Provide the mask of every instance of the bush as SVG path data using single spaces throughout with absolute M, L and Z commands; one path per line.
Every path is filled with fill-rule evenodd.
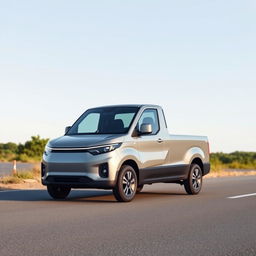
M 211 166 L 213 171 L 218 171 L 221 169 L 256 169 L 256 152 L 247 152 L 235 151 L 237 152 L 229 153 L 230 154 L 220 152 L 216 153 L 212 153 L 210 157 Z
M 47 144 L 48 140 L 49 139 L 42 139 L 39 135 L 37 136 L 32 136 L 31 139 L 23 144 L 18 145 L 14 143 L 8 142 L 10 143 L 0 143 L 0 161 L 9 161 L 16 160 L 24 162 L 36 162 L 40 161 L 46 144 Z

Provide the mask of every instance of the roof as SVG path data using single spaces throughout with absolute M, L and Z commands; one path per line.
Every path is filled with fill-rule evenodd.
M 90 109 L 93 109 L 98 108 L 117 107 L 160 107 L 159 105 L 147 104 L 118 104 L 114 105 L 109 105 L 94 107 Z

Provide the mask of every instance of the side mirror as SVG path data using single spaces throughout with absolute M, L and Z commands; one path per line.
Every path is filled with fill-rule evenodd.
M 141 125 L 139 130 L 139 134 L 142 135 L 151 134 L 153 130 L 152 128 L 152 124 L 145 123 Z
M 67 126 L 65 129 L 65 134 L 68 132 L 71 127 L 72 126 Z

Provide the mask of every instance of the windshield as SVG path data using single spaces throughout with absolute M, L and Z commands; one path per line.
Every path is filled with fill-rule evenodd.
M 70 129 L 66 135 L 89 134 L 122 134 L 127 133 L 137 112 L 139 108 L 137 107 L 105 107 L 92 109 L 87 110 L 75 123 Z

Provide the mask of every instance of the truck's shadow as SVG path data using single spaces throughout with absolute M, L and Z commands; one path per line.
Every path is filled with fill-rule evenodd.
M 70 194 L 67 199 L 63 200 L 57 200 L 57 202 L 93 202 L 98 203 L 102 202 L 107 203 L 115 203 L 117 202 L 113 196 L 112 191 L 92 190 L 73 190 Z M 7 190 L 9 191 L 0 192 L 0 201 L 38 201 L 36 202 L 43 201 L 55 201 L 48 194 L 46 190 Z M 171 198 L 171 196 L 185 196 L 185 193 L 179 193 L 171 192 L 173 193 L 164 192 L 158 191 L 160 192 L 142 192 L 136 195 L 135 200 L 147 199 L 159 197 L 165 197 L 167 196 Z

